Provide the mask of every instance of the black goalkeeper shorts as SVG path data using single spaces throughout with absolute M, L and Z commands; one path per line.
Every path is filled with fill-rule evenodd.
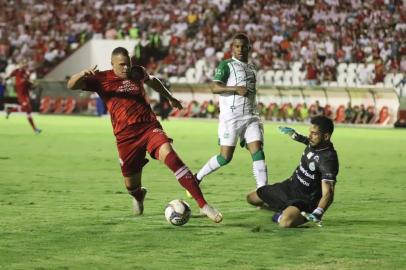
M 294 189 L 291 181 L 292 180 L 288 179 L 282 182 L 270 185 L 266 185 L 261 187 L 257 190 L 257 194 L 261 200 L 265 202 L 269 207 L 271 209 L 275 211 L 280 212 L 287 208 L 289 206 L 293 206 L 297 207 L 301 211 L 312 212 L 317 206 L 317 202 L 313 202 L 306 196 Z

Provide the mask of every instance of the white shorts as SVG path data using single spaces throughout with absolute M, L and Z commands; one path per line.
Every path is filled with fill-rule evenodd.
M 244 139 L 247 144 L 255 141 L 259 141 L 263 142 L 263 125 L 258 117 L 253 117 L 249 119 L 240 120 L 242 119 L 220 120 L 218 131 L 219 140 L 220 146 L 236 146 L 239 137 L 240 139 L 241 143 Z

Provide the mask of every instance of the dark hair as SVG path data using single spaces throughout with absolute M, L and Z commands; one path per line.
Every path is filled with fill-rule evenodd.
M 129 53 L 127 49 L 123 47 L 116 47 L 112 52 L 112 56 L 115 55 L 122 55 L 128 57 L 129 57 Z
M 316 116 L 311 119 L 311 124 L 318 126 L 320 131 L 323 133 L 329 133 L 331 136 L 334 130 L 334 126 L 333 121 L 329 118 L 325 116 Z
M 237 39 L 245 41 L 248 44 L 250 44 L 250 41 L 247 35 L 243 33 L 238 33 L 234 35 L 233 40 L 236 40 Z

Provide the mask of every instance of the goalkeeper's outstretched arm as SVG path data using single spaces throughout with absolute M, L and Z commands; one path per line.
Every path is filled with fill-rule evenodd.
M 302 143 L 307 145 L 309 142 L 309 141 L 307 137 L 302 135 L 298 133 L 292 128 L 288 127 L 284 127 L 280 126 L 279 129 L 283 134 L 287 134 L 288 135 L 294 140 Z

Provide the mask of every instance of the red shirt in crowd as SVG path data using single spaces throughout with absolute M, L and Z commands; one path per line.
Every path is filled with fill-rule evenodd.
M 316 65 L 312 64 L 313 63 L 308 63 L 306 67 L 307 74 L 306 75 L 307 80 L 317 80 L 318 69 L 317 69 Z
M 112 124 L 114 133 L 116 136 L 128 126 L 136 124 L 144 124 L 157 122 L 156 117 L 146 99 L 146 94 L 142 83 L 150 78 L 146 72 L 143 79 L 139 81 L 134 81 L 117 77 L 111 69 L 106 71 L 95 73 L 97 74 L 86 79 L 86 86 L 84 90 L 97 92 L 105 103 L 110 114 Z

